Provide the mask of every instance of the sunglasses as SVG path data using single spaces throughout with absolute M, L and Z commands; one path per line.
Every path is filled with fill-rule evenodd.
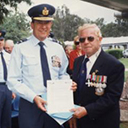
M 76 40 L 75 45 L 79 45 L 79 41 L 77 41 Z
M 80 43 L 84 43 L 86 39 L 90 42 L 93 42 L 95 38 L 91 36 L 83 38 L 81 38 L 79 39 Z
M 0 41 L 3 41 L 5 39 L 0 39 Z

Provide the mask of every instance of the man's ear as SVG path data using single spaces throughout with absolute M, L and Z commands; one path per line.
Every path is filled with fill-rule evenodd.
M 99 37 L 99 41 L 101 42 L 102 41 L 102 37 Z
M 31 25 L 32 30 L 34 26 L 34 23 L 33 22 L 30 23 Z

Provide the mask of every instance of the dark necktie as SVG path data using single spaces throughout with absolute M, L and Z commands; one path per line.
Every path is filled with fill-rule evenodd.
M 86 64 L 89 60 L 87 57 L 82 63 L 79 76 L 79 91 L 83 88 L 81 87 L 85 85 L 87 72 Z
M 49 68 L 47 60 L 46 53 L 44 47 L 44 43 L 42 42 L 37 43 L 39 44 L 40 48 L 40 53 L 41 63 L 43 75 L 44 82 L 44 86 L 47 87 L 47 82 L 46 84 L 47 80 L 50 80 L 51 78 L 49 70 Z
M 3 52 L 1 52 L 1 60 L 2 60 L 4 75 L 3 73 L 4 77 L 5 82 L 7 79 L 7 68 L 4 57 L 3 56 Z

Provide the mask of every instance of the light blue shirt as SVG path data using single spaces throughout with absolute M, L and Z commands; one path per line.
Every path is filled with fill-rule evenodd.
M 4 51 L 6 50 L 2 50 L 1 52 L 0 50 L 0 53 L 3 52 L 3 56 L 7 67 L 7 69 L 9 64 L 10 58 L 10 54 L 6 52 Z M 4 75 L 3 66 L 1 58 L 1 54 L 0 56 L 0 82 L 6 82 L 4 79 Z
M 12 53 L 9 67 L 7 84 L 9 89 L 23 98 L 31 102 L 33 102 L 34 97 L 37 95 L 42 95 L 45 91 L 46 93 L 46 89 L 43 83 L 43 79 L 41 66 L 40 53 L 40 47 L 38 44 L 40 41 L 33 35 L 30 37 L 29 37 L 27 41 L 23 42 L 20 44 L 15 45 Z M 69 79 L 69 75 L 66 73 L 66 69 L 68 65 L 68 60 L 66 56 L 65 52 L 62 46 L 59 44 L 53 42 L 47 38 L 42 42 L 45 44 L 45 48 L 49 66 L 50 73 L 51 75 L 51 79 Z

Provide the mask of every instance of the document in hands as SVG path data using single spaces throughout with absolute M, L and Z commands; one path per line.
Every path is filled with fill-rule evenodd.
M 47 111 L 49 114 L 60 113 L 66 112 L 70 112 L 70 109 L 74 108 L 73 97 L 73 91 L 71 90 L 72 80 L 48 80 L 47 83 L 47 103 L 48 103 L 47 107 Z
M 50 116 L 57 122 L 61 125 L 67 121 L 71 118 L 72 118 L 73 112 L 64 112 L 60 113 L 53 113 L 48 115 Z M 42 96 L 42 97 L 46 102 L 47 100 L 47 93 L 44 93 Z M 47 105 L 45 106 L 48 111 L 47 107 Z M 75 104 L 75 106 L 76 106 L 76 105 Z

